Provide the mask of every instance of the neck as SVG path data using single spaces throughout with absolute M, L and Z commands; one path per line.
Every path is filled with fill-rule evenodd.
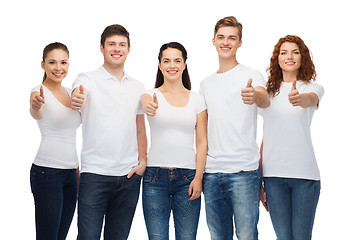
M 283 82 L 292 82 L 296 80 L 297 80 L 297 78 L 298 72 L 287 72 L 283 71 Z
M 236 59 L 236 55 L 235 57 L 229 58 L 223 58 L 219 57 L 219 68 L 217 72 L 218 73 L 223 73 L 229 70 L 230 70 L 235 67 L 239 64 L 237 60 Z
M 182 92 L 189 91 L 183 86 L 182 79 L 175 81 L 169 81 L 165 79 L 164 78 L 164 82 L 162 86 L 160 87 L 159 88 L 160 91 L 167 92 Z
M 106 63 L 103 64 L 105 65 L 103 65 L 106 71 L 107 71 L 112 75 L 116 77 L 117 79 L 121 81 L 124 75 L 124 65 L 112 66 Z
M 56 90 L 60 90 L 62 86 L 61 85 L 61 81 L 59 82 L 52 81 L 51 79 L 46 78 L 43 84 L 45 86 L 49 89 L 54 91 Z

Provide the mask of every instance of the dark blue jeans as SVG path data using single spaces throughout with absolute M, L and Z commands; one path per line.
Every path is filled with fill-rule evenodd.
M 264 184 L 268 207 L 272 223 L 278 240 L 307 240 L 311 239 L 313 225 L 320 192 L 320 181 L 302 179 L 271 177 L 264 177 Z
M 36 240 L 65 240 L 70 227 L 76 206 L 77 194 L 77 173 L 76 169 L 60 169 L 41 167 L 33 164 L 30 173 L 30 179 L 31 189 L 34 197 L 35 207 L 36 235 Z
M 169 240 L 169 222 L 171 210 L 172 210 L 174 219 L 176 240 L 195 240 L 198 226 L 201 203 L 201 197 L 191 201 L 189 200 L 190 196 L 188 194 L 189 186 L 195 176 L 195 170 L 178 168 L 173 170 L 158 168 L 160 167 L 147 167 L 143 179 L 143 191 L 142 195 L 144 216 L 148 233 L 149 240 Z
M 127 240 L 129 233 L 139 196 L 141 176 L 135 174 L 129 179 L 125 176 L 107 176 L 90 173 L 82 173 L 80 179 L 78 203 L 78 240 L 99 240 L 100 238 L 104 218 L 105 216 L 104 236 L 104 240 Z

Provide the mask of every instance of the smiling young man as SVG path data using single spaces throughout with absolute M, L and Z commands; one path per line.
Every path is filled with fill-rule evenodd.
M 218 52 L 219 62 L 219 70 L 207 78 L 201 83 L 200 92 L 204 97 L 208 108 L 208 153 L 205 170 L 204 181 L 204 190 L 207 222 L 212 240 L 224 240 L 233 239 L 233 220 L 236 228 L 236 235 L 239 240 L 247 240 L 258 239 L 257 225 L 259 217 L 259 208 L 261 180 L 259 169 L 259 161 L 260 155 L 256 141 L 257 107 L 265 108 L 270 105 L 269 97 L 264 87 L 266 82 L 260 72 L 239 64 L 236 58 L 236 53 L 242 42 L 242 25 L 232 15 L 219 20 L 215 26 L 213 44 Z
M 146 161 L 147 143 L 143 111 L 140 105 L 140 95 L 145 90 L 142 83 L 125 74 L 124 69 L 124 64 L 130 51 L 129 33 L 122 25 L 110 25 L 102 32 L 100 49 L 104 58 L 104 64 L 98 70 L 80 74 L 73 84 L 72 103 L 72 108 L 82 111 L 82 121 L 83 143 L 81 155 L 81 172 L 79 188 L 78 213 L 78 240 L 99 240 L 103 223 L 105 219 L 104 234 L 104 240 L 120 240 L 128 238 L 129 233 L 139 195 L 141 177 L 146 169 Z

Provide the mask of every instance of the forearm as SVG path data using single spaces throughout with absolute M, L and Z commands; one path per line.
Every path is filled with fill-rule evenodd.
M 319 102 L 318 96 L 314 93 L 302 93 L 301 96 L 301 102 L 300 106 L 303 108 L 314 107 L 312 106 L 317 106 Z
M 140 164 L 141 162 L 146 164 L 147 160 L 147 148 L 148 146 L 146 132 L 144 115 L 137 115 L 137 134 L 138 152 L 138 157 Z
M 43 115 L 43 109 L 37 110 L 32 109 L 34 108 L 30 108 L 30 113 L 33 118 L 37 120 L 38 120 L 42 119 Z
M 256 95 L 255 99 L 255 103 L 258 107 L 263 108 L 269 107 L 270 105 L 270 99 L 268 94 L 264 87 L 256 87 L 255 90 L 255 95 Z
M 206 162 L 207 154 L 207 141 L 204 139 L 202 140 L 197 141 L 197 147 L 196 145 L 197 150 L 196 157 L 196 173 L 195 178 L 203 179 L 203 176 Z

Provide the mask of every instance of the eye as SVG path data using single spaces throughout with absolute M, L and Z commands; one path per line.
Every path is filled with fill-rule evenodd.
M 299 55 L 301 53 L 299 51 L 295 51 L 294 54 Z
M 61 64 L 65 65 L 69 63 L 65 61 L 64 60 Z
M 51 64 L 55 64 L 55 62 L 54 61 L 50 61 L 47 63 Z
M 286 55 L 288 53 L 284 52 L 281 52 L 280 55 Z

